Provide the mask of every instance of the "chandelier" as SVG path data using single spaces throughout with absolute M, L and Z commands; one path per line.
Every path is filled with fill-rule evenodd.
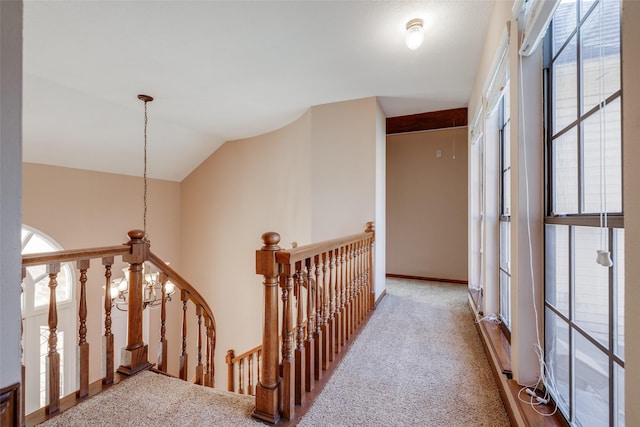
M 164 296 L 164 300 L 168 302 L 175 293 L 176 289 L 174 284 L 167 280 L 163 281 L 158 271 L 153 271 L 150 264 L 146 262 L 143 265 L 142 299 L 143 309 L 150 307 L 155 307 L 161 304 Z M 112 280 L 110 286 L 111 305 L 121 311 L 127 311 L 129 287 L 127 277 L 128 269 L 126 266 L 123 270 L 123 276 Z
M 143 279 L 142 288 L 142 299 L 143 309 L 150 307 L 154 307 L 162 303 L 162 301 L 171 301 L 171 297 L 175 292 L 175 285 L 161 276 L 159 271 L 153 271 L 150 263 L 144 261 L 142 275 Z M 110 294 L 112 306 L 122 311 L 127 311 L 129 287 L 127 278 L 129 269 L 125 267 L 121 278 L 113 279 L 110 284 Z M 143 180 L 144 184 L 143 203 L 143 222 L 144 240 L 148 241 L 146 229 L 147 219 L 147 125 L 148 121 L 147 112 L 147 103 L 154 100 L 151 96 L 140 94 L 137 98 L 144 102 L 144 167 Z

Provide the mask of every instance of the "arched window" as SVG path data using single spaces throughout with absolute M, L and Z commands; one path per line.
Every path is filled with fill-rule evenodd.
M 23 349 L 23 363 L 26 368 L 25 403 L 27 415 L 43 406 L 46 401 L 47 385 L 47 371 L 46 356 L 48 352 L 48 340 L 49 336 L 48 319 L 50 290 L 49 289 L 49 278 L 45 266 L 34 266 L 26 269 L 22 285 Z M 62 397 L 71 392 L 75 386 L 75 340 L 76 318 L 75 314 L 74 271 L 70 263 L 62 264 L 57 279 L 56 295 L 58 315 L 58 351 L 60 355 L 60 392 Z M 22 254 L 49 252 L 61 250 L 61 246 L 45 234 L 31 227 L 22 225 Z

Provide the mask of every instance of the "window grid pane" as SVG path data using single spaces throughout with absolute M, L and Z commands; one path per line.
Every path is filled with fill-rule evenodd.
M 616 303 L 614 306 L 614 320 L 615 324 L 614 333 L 614 350 L 617 356 L 623 359 L 624 357 L 625 340 L 624 327 L 625 324 L 624 319 L 625 312 L 624 308 L 625 280 L 625 276 L 624 229 L 615 229 L 614 240 L 615 240 L 613 256 L 615 273 L 614 299 Z
M 582 124 L 583 156 L 584 213 L 597 213 L 604 211 L 618 213 L 622 212 L 622 168 L 620 98 L 617 98 L 603 109 L 585 119 Z M 605 138 L 601 139 L 601 131 L 605 133 Z M 604 129 L 601 129 L 601 123 L 605 124 Z M 602 171 L 604 169 L 604 179 L 600 181 L 603 176 Z M 607 189 L 604 193 L 601 188 Z
M 546 226 L 546 252 L 545 256 L 546 262 L 545 276 L 546 274 L 545 289 L 546 301 L 567 318 L 569 318 L 569 286 L 570 282 L 569 267 L 569 226 L 547 225 Z
M 608 233 L 604 232 L 605 242 L 601 247 L 601 234 L 600 229 L 593 227 L 574 227 L 575 244 L 574 279 L 574 319 L 577 325 L 607 348 L 609 347 L 609 269 L 596 263 L 597 250 L 601 248 L 608 248 Z
M 560 131 L 576 120 L 577 116 L 577 99 L 578 89 L 577 71 L 578 73 L 576 35 L 574 35 L 567 45 L 554 62 L 552 71 L 553 104 L 554 106 L 552 128 L 554 134 Z
M 578 213 L 578 189 L 579 185 L 578 178 L 578 144 L 577 129 L 575 128 L 555 139 L 552 143 L 553 155 L 552 177 L 553 187 L 553 214 L 573 214 Z
M 607 356 L 579 333 L 574 330 L 574 348 L 573 355 L 575 379 L 575 411 L 576 419 L 582 426 L 604 426 L 609 425 L 609 368 Z
M 548 388 L 559 408 L 568 418 L 569 411 L 570 391 L 570 370 L 569 359 L 570 353 L 569 328 L 568 324 L 547 307 L 545 314 L 545 355 L 548 383 Z

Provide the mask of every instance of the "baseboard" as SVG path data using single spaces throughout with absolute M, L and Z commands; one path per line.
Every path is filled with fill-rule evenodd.
M 387 273 L 385 277 L 394 278 L 407 279 L 414 280 L 431 281 L 451 283 L 468 285 L 468 280 L 447 279 L 441 278 L 425 277 L 421 276 L 417 276 L 398 274 Z
M 375 302 L 374 307 L 374 309 L 377 308 L 377 307 L 385 296 L 386 296 L 386 290 L 385 288 Z

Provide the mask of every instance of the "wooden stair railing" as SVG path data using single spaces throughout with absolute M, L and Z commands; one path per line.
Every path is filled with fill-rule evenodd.
M 228 369 L 228 391 L 242 394 L 255 395 L 255 385 L 259 382 L 261 377 L 260 368 L 262 353 L 262 344 L 236 357 L 233 350 L 228 350 L 226 357 L 226 361 Z M 235 380 L 237 375 L 237 383 Z
M 78 330 L 78 360 L 79 383 L 76 397 L 85 399 L 89 394 L 89 346 L 86 320 L 89 309 L 101 311 L 101 307 L 91 308 L 87 306 L 86 292 L 88 284 L 87 273 L 92 260 L 99 260 L 104 267 L 104 313 L 103 358 L 104 376 L 100 381 L 106 385 L 114 383 L 114 338 L 112 328 L 112 301 L 110 293 L 111 270 L 117 256 L 129 265 L 129 290 L 127 304 L 128 319 L 127 330 L 127 345 L 123 350 L 122 364 L 117 370 L 120 374 L 131 375 L 153 366 L 148 357 L 148 345 L 143 342 L 142 264 L 148 261 L 158 272 L 162 286 L 162 297 L 160 319 L 160 336 L 157 369 L 167 373 L 168 342 L 166 338 L 166 282 L 171 281 L 180 291 L 180 297 L 183 305 L 182 330 L 182 343 L 180 357 L 180 378 L 187 380 L 187 302 L 194 304 L 197 318 L 196 346 L 197 352 L 194 383 L 210 387 L 214 387 L 214 357 L 216 338 L 215 320 L 212 311 L 202 296 L 181 275 L 150 251 L 150 245 L 141 229 L 128 232 L 130 240 L 123 245 L 22 255 L 23 279 L 26 274 L 26 268 L 45 264 L 49 276 L 48 341 L 47 363 L 49 368 L 47 374 L 47 401 L 45 407 L 36 412 L 44 411 L 45 415 L 54 414 L 60 410 L 60 355 L 57 349 L 58 312 L 56 297 L 57 278 L 61 264 L 75 262 L 79 273 Z
M 280 237 L 277 233 L 269 232 L 262 235 L 264 246 L 256 252 L 256 273 L 264 276 L 264 308 L 261 376 L 256 387 L 256 406 L 252 415 L 259 420 L 275 424 L 282 418 L 293 420 L 297 406 L 305 405 L 305 397 L 318 383 L 337 355 L 348 346 L 370 309 L 374 307 L 374 225 L 370 221 L 364 233 L 281 251 L 278 245 Z M 278 286 L 280 289 L 282 313 L 279 317 Z M 230 357 L 233 363 L 240 361 L 242 356 Z

